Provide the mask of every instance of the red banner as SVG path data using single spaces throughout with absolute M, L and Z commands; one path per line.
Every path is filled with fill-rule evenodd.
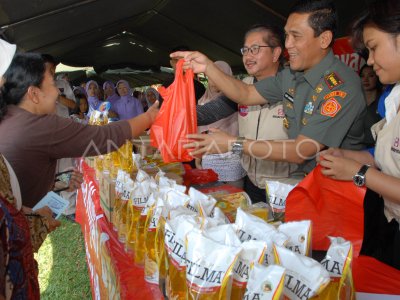
M 361 57 L 358 53 L 355 52 L 351 45 L 350 37 L 343 37 L 335 40 L 333 47 L 333 52 L 336 57 L 343 62 L 348 66 L 358 73 L 361 67 L 366 63 L 365 59 Z M 287 49 L 284 50 L 284 55 L 287 60 L 289 59 Z
M 333 51 L 336 57 L 337 57 L 343 62 L 354 70 L 358 73 L 361 67 L 366 63 L 365 59 L 361 57 L 358 53 L 355 52 L 351 45 L 350 41 L 350 37 L 343 37 L 335 40 L 333 47 Z
M 164 299 L 157 285 L 151 285 L 144 280 L 144 272 L 143 268 L 136 267 L 133 263 L 133 255 L 125 252 L 123 244 L 118 241 L 117 233 L 113 231 L 112 226 L 104 216 L 100 205 L 100 201 L 98 185 L 95 179 L 95 175 L 94 170 L 83 161 L 81 163 L 81 169 L 84 175 L 84 182 L 81 189 L 78 193 L 76 208 L 76 220 L 81 226 L 85 241 L 86 257 L 91 281 L 92 297 L 94 299 L 162 299 Z

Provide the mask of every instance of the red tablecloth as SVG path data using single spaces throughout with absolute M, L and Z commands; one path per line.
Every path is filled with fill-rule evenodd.
M 292 191 L 289 195 L 286 201 L 286 221 L 294 221 L 308 219 L 312 221 L 313 225 L 313 250 L 327 250 L 329 246 L 328 236 L 340 236 L 352 242 L 354 247 L 353 272 L 353 276 L 355 287 L 357 292 L 380 294 L 400 295 L 400 271 L 370 257 L 363 256 L 359 256 L 364 232 L 364 216 L 363 205 L 366 188 L 357 188 L 352 182 L 336 181 L 322 175 L 320 166 L 318 166 L 301 182 Z
M 92 296 L 93 299 L 116 299 L 119 293 L 121 299 L 164 299 L 157 285 L 148 284 L 144 279 L 144 272 L 143 268 L 135 267 L 133 263 L 133 256 L 124 251 L 124 245 L 118 241 L 116 232 L 112 230 L 112 226 L 105 217 L 100 206 L 100 201 L 98 185 L 95 179 L 94 170 L 83 161 L 81 161 L 81 168 L 84 175 L 84 182 L 81 189 L 78 193 L 76 208 L 76 220 L 81 226 L 84 236 L 87 261 L 91 280 Z
M 144 279 L 143 268 L 134 267 L 132 255 L 125 253 L 123 244 L 119 242 L 111 224 L 106 219 L 100 206 L 100 198 L 94 172 L 95 171 L 82 161 L 81 168 L 84 174 L 84 183 L 78 193 L 76 209 L 76 220 L 81 225 L 85 240 L 85 245 L 91 282 L 93 299 L 115 299 L 119 293 L 121 299 L 163 299 L 158 286 L 147 283 Z M 400 295 L 400 272 L 371 258 L 361 256 L 354 259 L 353 268 L 353 274 L 356 290 L 360 292 Z

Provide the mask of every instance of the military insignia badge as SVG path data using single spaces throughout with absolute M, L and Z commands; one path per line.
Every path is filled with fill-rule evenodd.
M 312 98 L 313 101 L 315 102 L 317 100 L 318 96 L 317 95 L 313 95 Z
M 303 118 L 302 121 L 302 123 L 304 126 L 307 125 L 308 121 L 306 118 Z
M 313 113 L 314 107 L 313 103 L 311 101 L 307 103 L 304 109 L 304 113 L 312 115 L 311 114 Z
M 286 108 L 291 109 L 293 109 L 293 104 L 289 102 L 286 103 Z
M 332 72 L 324 77 L 325 82 L 330 90 L 331 90 L 336 87 L 339 86 L 345 82 L 334 72 Z
M 288 93 L 292 95 L 292 97 L 295 93 L 295 89 L 293 88 L 289 88 L 288 91 Z
M 335 97 L 345 98 L 347 95 L 347 93 L 343 91 L 337 90 L 339 91 L 333 91 L 326 95 L 324 97 L 325 100 L 330 98 Z
M 319 94 L 320 93 L 321 93 L 323 89 L 323 85 L 321 84 L 320 84 L 315 88 L 315 92 Z
M 289 127 L 289 123 L 287 118 L 285 117 L 283 120 L 283 124 L 286 129 L 290 128 Z
M 321 108 L 321 115 L 322 115 L 334 118 L 336 115 L 340 110 L 341 108 L 341 106 L 337 101 L 336 99 L 332 98 L 327 100 L 323 103 L 323 104 Z

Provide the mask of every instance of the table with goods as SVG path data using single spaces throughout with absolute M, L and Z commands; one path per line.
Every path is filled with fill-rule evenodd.
M 216 174 L 211 170 L 190 169 L 179 162 L 165 163 L 157 151 L 149 145 L 149 138 L 144 135 L 133 141 L 127 141 L 123 146 L 108 154 L 82 158 L 80 166 L 84 176 L 84 182 L 78 193 L 76 219 L 81 226 L 84 237 L 93 298 L 98 299 L 326 299 L 352 299 L 356 296 L 352 275 L 353 243 L 345 238 L 338 236 L 325 237 L 329 244 L 318 261 L 313 258 L 312 248 L 313 224 L 308 218 L 284 223 L 286 198 L 294 186 L 277 181 L 266 181 L 267 198 L 265 203 L 252 204 L 247 194 L 237 187 L 219 183 Z M 98 126 L 107 121 L 101 119 L 90 121 Z

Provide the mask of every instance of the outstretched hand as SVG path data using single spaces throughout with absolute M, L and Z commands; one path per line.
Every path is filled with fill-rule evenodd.
M 151 124 L 153 123 L 157 116 L 159 112 L 159 101 L 157 100 L 146 112 L 146 113 L 149 117 L 150 121 L 151 119 Z
M 191 134 L 187 135 L 187 139 L 195 140 L 186 144 L 183 147 L 187 149 L 194 149 L 189 153 L 195 157 L 199 157 L 205 154 L 209 154 L 224 153 L 229 151 L 231 143 L 236 140 L 237 137 L 231 136 L 224 132 L 217 129 L 210 129 L 208 134 Z
M 174 59 L 179 59 L 183 58 L 184 60 L 183 68 L 184 70 L 188 69 L 192 69 L 194 73 L 198 74 L 199 73 L 206 73 L 207 68 L 210 64 L 214 64 L 213 63 L 208 57 L 201 53 L 196 51 L 179 51 L 170 54 L 170 57 Z

